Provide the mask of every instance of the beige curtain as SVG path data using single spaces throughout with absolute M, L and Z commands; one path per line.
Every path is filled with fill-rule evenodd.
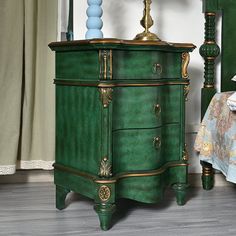
M 47 46 L 51 41 L 56 41 L 57 31 L 57 0 L 0 0 L 0 29 L 1 33 L 0 44 L 0 175 L 7 174 L 13 174 L 16 169 L 52 169 L 52 164 L 54 160 L 54 142 L 55 138 L 54 125 L 54 111 L 55 107 L 54 100 L 54 88 L 53 84 L 54 72 L 54 55 Z

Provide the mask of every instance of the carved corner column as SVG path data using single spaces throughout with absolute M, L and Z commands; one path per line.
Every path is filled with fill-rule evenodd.
M 98 175 L 100 179 L 97 184 L 97 195 L 95 199 L 95 204 L 94 208 L 97 213 L 99 217 L 101 229 L 104 230 L 108 230 L 111 225 L 111 220 L 112 216 L 116 209 L 115 200 L 115 181 L 109 182 L 113 175 L 112 170 L 112 114 L 113 106 L 112 102 L 113 98 L 113 88 L 101 84 L 98 89 L 99 89 L 101 106 L 101 115 L 102 119 L 101 128 L 102 131 L 101 136 L 101 155 L 100 164 L 98 172 Z M 112 50 L 100 50 L 99 53 L 100 75 L 100 80 L 103 81 L 108 80 L 112 80 Z

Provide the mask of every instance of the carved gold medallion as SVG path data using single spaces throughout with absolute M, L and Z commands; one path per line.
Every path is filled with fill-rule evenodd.
M 110 198 L 111 194 L 111 191 L 109 187 L 105 185 L 103 185 L 99 188 L 98 193 L 99 197 L 101 200 L 102 201 L 106 201 Z

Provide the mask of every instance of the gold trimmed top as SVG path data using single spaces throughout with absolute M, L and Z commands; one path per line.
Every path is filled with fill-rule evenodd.
M 99 44 L 105 44 L 124 45 L 131 45 L 136 46 L 134 45 L 141 46 L 168 46 L 176 48 L 184 48 L 193 49 L 197 47 L 193 44 L 189 43 L 174 43 L 163 41 L 151 41 L 131 40 L 126 40 L 111 38 L 105 38 L 103 39 L 99 39 L 83 40 L 65 41 L 57 42 L 53 42 L 49 44 L 50 49 L 51 48 L 55 47 L 72 46 L 88 45 Z

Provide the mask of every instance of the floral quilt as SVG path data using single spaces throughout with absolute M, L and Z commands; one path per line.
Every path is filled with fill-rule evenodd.
M 236 183 L 236 112 L 230 111 L 229 107 L 227 106 L 226 102 L 229 96 L 233 95 L 233 92 L 225 92 L 223 93 L 218 93 L 213 97 L 209 106 L 203 119 L 198 133 L 196 139 L 194 147 L 199 153 L 200 160 L 210 163 L 216 169 L 221 171 L 225 175 L 227 180 L 231 182 Z

